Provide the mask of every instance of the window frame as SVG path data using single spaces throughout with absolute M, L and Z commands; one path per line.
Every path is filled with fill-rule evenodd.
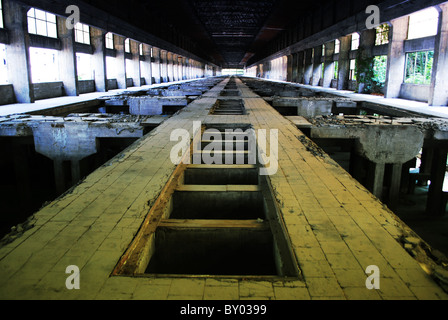
M 31 34 L 58 39 L 57 21 L 57 17 L 53 14 L 39 9 L 34 8 L 30 8 L 27 13 L 27 25 L 28 33 Z M 39 21 L 41 25 L 45 24 L 45 33 L 39 32 L 38 23 Z M 38 18 L 38 14 L 45 14 L 45 20 L 39 16 Z M 49 30 L 53 31 L 55 33 L 50 33 Z M 49 26 L 54 27 L 50 29 Z M 32 12 L 32 15 L 29 13 Z
M 124 42 L 124 49 L 125 53 L 131 53 L 130 39 L 128 38 L 126 38 Z
M 355 51 L 359 49 L 360 41 L 360 35 L 356 32 L 351 35 L 352 36 L 351 41 L 351 51 Z M 356 45 L 353 44 L 356 43 Z
M 75 42 L 87 45 L 91 45 L 90 30 L 90 26 L 79 22 L 75 25 L 74 32 L 75 30 Z M 80 34 L 81 36 L 82 39 L 80 39 Z
M 3 29 L 4 27 L 3 11 L 2 0 L 0 0 L 0 29 Z
M 340 52 L 340 41 L 339 39 L 335 39 L 335 45 L 334 54 L 339 54 Z
M 112 50 L 116 48 L 115 47 L 114 34 L 110 32 L 109 32 L 105 34 L 105 48 L 108 49 Z M 110 45 L 112 46 L 109 46 Z

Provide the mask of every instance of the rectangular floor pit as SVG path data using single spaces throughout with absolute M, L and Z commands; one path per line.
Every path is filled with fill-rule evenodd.
M 260 192 L 228 191 L 229 192 L 211 191 L 195 191 L 197 192 L 176 191 L 173 195 L 173 208 L 170 217 L 172 219 L 214 219 L 236 220 L 265 219 L 263 198 Z
M 265 229 L 258 230 L 230 229 L 205 229 L 201 230 L 158 228 L 154 241 L 154 253 L 151 258 L 145 273 L 150 274 L 190 275 L 255 276 L 271 276 L 278 275 L 275 256 L 274 243 L 270 231 Z
M 251 167 L 244 168 L 243 166 L 238 166 L 235 168 L 214 168 L 210 167 L 202 168 L 199 166 L 195 168 L 189 168 L 185 171 L 184 180 L 184 185 L 258 185 L 259 181 L 259 169 L 255 167 L 251 168 Z

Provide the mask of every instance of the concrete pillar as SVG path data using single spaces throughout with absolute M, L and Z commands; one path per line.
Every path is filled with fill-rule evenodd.
M 15 175 L 17 190 L 20 194 L 22 200 L 20 204 L 21 208 L 26 208 L 30 205 L 31 197 L 31 190 L 32 190 L 30 182 L 31 181 L 29 169 L 30 167 L 28 161 L 28 153 L 26 149 L 27 145 L 19 142 L 14 142 L 12 145 L 12 155 L 14 163 L 13 168 Z
M 305 67 L 304 63 L 305 53 L 306 52 L 302 51 L 298 53 L 297 62 L 297 75 L 298 79 L 297 82 L 300 83 L 304 83 L 304 73 Z
M 304 84 L 311 84 L 311 80 L 313 69 L 313 49 L 311 48 L 312 49 L 307 49 L 305 50 L 304 65 Z
M 321 45 L 314 48 L 313 66 L 312 85 L 314 86 L 318 86 L 322 75 L 322 45 Z
M 141 72 L 141 76 L 145 79 L 146 85 L 152 85 L 153 83 L 153 78 L 151 56 L 151 46 L 144 44 L 143 45 L 143 56 L 144 58 L 141 63 L 142 67 Z
M 106 92 L 107 90 L 106 54 L 105 41 L 105 36 L 106 32 L 102 30 L 95 28 L 91 27 L 91 42 L 93 50 L 92 61 L 92 67 L 94 71 L 94 76 L 96 91 L 99 92 Z
M 130 45 L 132 57 L 132 62 L 133 74 L 132 76 L 134 87 L 141 87 L 142 84 L 141 81 L 140 58 L 140 56 L 139 43 L 138 43 L 134 41 L 130 40 Z
M 448 151 L 447 147 L 439 146 L 441 147 L 435 147 L 434 150 L 433 160 L 431 168 L 431 183 L 429 187 L 426 210 L 426 214 L 436 216 L 445 215 L 446 203 L 443 190 L 443 185 L 445 177 L 446 171 L 447 153 Z
M 182 80 L 187 80 L 187 67 L 186 63 L 187 59 L 184 57 L 182 57 Z
M 360 42 L 357 54 L 359 55 L 358 57 L 364 60 L 365 59 L 369 62 L 370 66 L 373 70 L 373 59 L 371 59 L 373 56 L 373 49 L 375 45 L 376 37 L 376 29 L 366 30 L 360 32 Z M 363 76 L 365 73 L 360 70 L 360 76 L 357 80 L 359 87 L 358 92 L 363 94 L 364 90 L 365 83 L 362 82 Z
M 391 210 L 395 210 L 397 206 L 399 198 L 399 194 L 401 183 L 402 170 L 403 164 L 399 163 L 394 163 L 396 164 L 392 164 L 391 179 L 389 191 L 389 207 Z
M 404 41 L 407 37 L 408 25 L 409 17 L 405 17 L 399 18 L 391 21 L 392 26 L 389 35 L 388 53 L 386 77 L 385 92 L 385 98 L 398 98 L 400 95 L 401 86 L 404 81 L 404 74 L 406 59 L 404 51 Z
M 385 164 L 383 163 L 376 163 L 372 162 L 370 168 L 369 177 L 371 189 L 371 191 L 377 198 L 381 200 L 383 195 L 384 176 L 385 172 Z
M 293 59 L 294 59 L 293 55 L 288 55 L 287 58 L 287 64 L 286 77 L 286 81 L 291 82 L 293 81 Z
M 339 38 L 340 44 L 340 49 L 338 63 L 338 79 L 337 90 L 344 90 L 348 88 L 349 75 L 350 71 L 350 59 L 349 55 L 351 48 L 351 37 L 353 36 L 350 35 Z
M 167 82 L 169 82 L 173 81 L 173 75 L 174 77 L 173 70 L 173 59 L 172 61 L 173 56 L 171 52 L 167 52 L 166 55 L 166 68 L 167 72 L 166 79 L 167 77 Z
M 54 159 L 56 160 L 53 160 L 54 165 L 54 169 L 55 183 L 57 194 L 59 195 L 65 192 L 66 188 L 65 172 L 64 167 L 64 161 L 59 159 Z
M 63 82 L 66 95 L 71 96 L 79 96 L 79 91 L 78 82 L 76 53 L 75 44 L 74 28 L 67 28 L 66 21 L 67 19 L 61 17 L 57 17 L 58 36 L 61 42 L 61 49 L 59 52 L 59 71 L 60 77 Z
M 325 88 L 330 88 L 331 86 L 332 79 L 334 78 L 334 63 L 333 59 L 335 48 L 335 43 L 336 42 L 332 41 L 325 44 L 325 48 L 324 67 L 324 71 L 322 85 Z
M 161 82 L 168 82 L 167 63 L 167 52 L 163 50 L 161 50 L 160 55 L 161 73 Z
M 3 0 L 3 11 L 8 13 L 3 15 L 4 19 L 4 27 L 8 30 L 9 40 L 9 44 L 6 45 L 6 52 L 8 64 L 8 79 L 11 84 L 12 82 L 16 101 L 19 103 L 32 103 L 35 101 L 31 75 L 31 68 L 29 55 L 30 39 L 27 28 L 27 14 L 28 8 L 21 5 L 19 3 L 12 0 Z
M 80 161 L 76 159 L 77 160 L 71 160 L 71 171 L 72 185 L 74 185 L 78 183 L 81 179 L 81 172 L 80 165 Z
M 118 89 L 126 89 L 127 87 L 126 63 L 125 44 L 125 38 L 118 35 L 114 34 L 114 44 L 116 52 L 116 61 L 117 75 L 117 79 Z
M 298 53 L 294 53 L 293 55 L 292 53 L 292 64 L 291 69 L 292 67 L 291 81 L 295 83 L 299 82 L 298 81 Z
M 447 78 L 448 70 L 448 2 L 437 6 L 439 13 L 439 18 L 438 33 L 435 38 L 435 44 L 434 57 L 429 99 L 429 106 L 448 106 L 448 82 Z

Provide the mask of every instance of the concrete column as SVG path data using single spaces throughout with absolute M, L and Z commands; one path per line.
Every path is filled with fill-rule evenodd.
M 81 180 L 81 176 L 80 161 L 76 159 L 77 160 L 71 160 L 71 171 L 72 185 L 74 185 L 80 181 Z
M 32 190 L 30 182 L 31 179 L 30 176 L 28 158 L 27 145 L 19 142 L 12 143 L 12 155 L 14 163 L 13 168 L 15 175 L 17 190 L 20 194 L 22 200 L 20 204 L 21 208 L 26 208 L 30 205 L 31 195 L 31 190 Z
M 399 163 L 392 164 L 391 179 L 389 191 L 389 207 L 391 210 L 395 210 L 397 206 L 399 198 L 399 193 L 401 184 L 401 180 L 403 164 Z
M 293 81 L 293 55 L 289 55 L 288 54 L 287 59 L 286 81 L 291 82 Z
M 184 57 L 182 57 L 182 80 L 187 80 L 187 73 L 186 60 L 188 60 Z
M 371 188 L 371 192 L 379 199 L 382 200 L 385 169 L 385 164 L 383 163 L 376 163 L 372 162 L 371 165 L 369 175 L 370 184 Z
M 154 63 L 153 72 L 155 83 L 159 84 L 160 83 L 162 82 L 161 75 L 160 53 L 160 49 L 155 47 L 153 47 L 153 53 Z
M 168 81 L 167 64 L 167 52 L 162 50 L 161 49 L 160 55 L 161 73 L 161 82 L 166 82 Z
M 297 75 L 298 79 L 297 82 L 303 84 L 304 82 L 304 73 L 305 67 L 304 63 L 305 53 L 306 52 L 302 51 L 298 53 L 297 62 Z
M 401 86 L 404 81 L 404 74 L 406 59 L 404 51 L 404 41 L 407 37 L 408 25 L 409 17 L 405 17 L 399 18 L 391 21 L 392 26 L 389 35 L 388 55 L 386 76 L 385 93 L 385 98 L 398 98 L 400 95 Z
M 376 31 L 377 30 L 374 29 L 370 30 L 365 30 L 361 32 L 360 33 L 360 43 L 359 48 L 357 53 L 361 59 L 368 59 L 373 57 L 373 49 L 375 45 L 376 37 Z M 364 89 L 365 83 L 362 82 L 362 76 L 366 74 L 364 72 L 360 72 L 360 79 L 357 79 L 359 86 L 359 90 L 358 88 L 359 93 L 363 93 Z M 373 60 L 374 59 L 370 60 L 370 67 L 373 68 Z
M 27 28 L 27 14 L 28 8 L 21 5 L 17 2 L 12 0 L 3 0 L 3 12 L 7 12 L 7 14 L 3 14 L 4 22 L 4 26 L 9 32 L 9 44 L 6 45 L 6 52 L 8 64 L 8 79 L 10 83 L 12 83 L 16 100 L 19 103 L 32 103 L 35 101 L 31 75 L 31 68 L 29 54 L 30 40 Z
M 65 192 L 66 188 L 65 172 L 64 167 L 64 162 L 63 160 L 55 159 L 54 161 L 53 159 L 54 167 L 54 171 L 56 190 L 58 195 L 59 195 Z
M 314 86 L 318 86 L 322 75 L 322 47 L 321 45 L 314 48 L 313 67 L 312 85 Z
M 118 89 L 126 89 L 127 87 L 126 63 L 125 46 L 125 38 L 114 34 L 114 44 L 116 52 L 116 61 L 117 75 L 117 79 Z
M 61 48 L 58 59 L 59 61 L 59 71 L 60 77 L 63 82 L 66 95 L 71 96 L 78 96 L 79 94 L 77 68 L 77 61 L 76 56 L 75 43 L 74 28 L 67 28 L 66 23 L 66 19 L 61 17 L 57 17 L 58 36 L 61 42 Z
M 131 40 L 130 43 L 132 57 L 132 61 L 133 75 L 132 75 L 134 87 L 141 87 L 142 83 L 141 82 L 141 77 L 140 60 L 139 43 L 136 42 Z
M 431 84 L 430 88 L 429 103 L 430 106 L 448 106 L 448 81 L 447 77 L 448 71 L 448 3 L 445 3 L 438 5 L 439 17 L 438 33 L 435 39 L 435 45 L 433 67 Z
M 313 49 L 307 49 L 305 50 L 304 65 L 304 84 L 311 84 L 311 79 L 313 71 Z
M 334 63 L 333 59 L 335 48 L 335 43 L 336 42 L 332 41 L 325 44 L 325 48 L 324 67 L 324 71 L 322 85 L 325 88 L 329 88 L 331 87 L 331 83 L 334 76 Z
M 299 82 L 298 81 L 298 53 L 294 53 L 293 55 L 292 53 L 292 64 L 291 69 L 292 67 L 291 76 L 291 81 L 295 83 Z
M 96 91 L 99 92 L 106 92 L 107 90 L 106 54 L 105 41 L 105 36 L 106 32 L 102 30 L 95 28 L 91 27 L 91 41 L 93 50 L 92 61 L 92 67 L 94 71 L 94 76 Z
M 142 60 L 142 65 L 141 76 L 145 79 L 146 85 L 152 85 L 153 83 L 152 65 L 151 58 L 151 46 L 144 44 L 143 45 L 143 52 L 144 60 Z
M 171 52 L 167 52 L 166 55 L 167 76 L 167 82 L 172 82 L 173 80 L 174 75 L 173 70 L 173 56 Z
M 447 147 L 438 146 L 434 148 L 433 162 L 431 168 L 431 183 L 429 187 L 426 210 L 426 214 L 436 216 L 444 215 L 446 207 L 446 202 L 444 198 L 443 185 L 445 177 L 446 171 L 447 154 L 448 150 Z
M 339 38 L 340 44 L 340 48 L 338 64 L 338 79 L 337 90 L 344 90 L 348 88 L 349 75 L 350 71 L 350 59 L 349 55 L 351 48 L 351 40 L 352 36 L 350 35 Z

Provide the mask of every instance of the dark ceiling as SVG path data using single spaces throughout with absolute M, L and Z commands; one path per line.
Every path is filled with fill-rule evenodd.
M 276 37 L 290 25 L 295 24 L 299 13 L 305 12 L 329 0 L 166 0 L 162 1 L 156 0 L 141 1 L 133 0 L 87 0 L 86 2 L 162 39 L 182 45 L 187 42 L 193 44 L 189 47 L 184 48 L 204 59 L 226 68 L 242 68 L 251 57 Z

